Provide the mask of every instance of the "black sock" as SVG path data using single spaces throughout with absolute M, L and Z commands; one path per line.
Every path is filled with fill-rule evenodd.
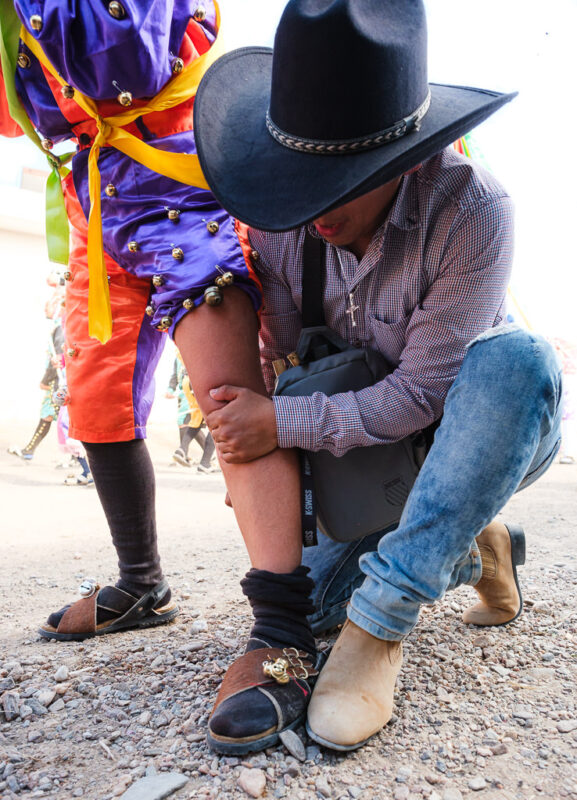
M 205 442 L 203 446 L 203 452 L 200 464 L 205 467 L 209 468 L 211 464 L 211 461 L 215 451 L 215 444 L 212 436 L 210 432 L 206 436 Z
M 248 597 L 253 611 L 254 623 L 250 637 L 262 640 L 271 646 L 294 647 L 314 655 L 316 651 L 315 641 L 307 618 L 314 610 L 310 595 L 315 583 L 308 577 L 309 567 L 300 566 L 291 573 L 281 574 L 252 568 L 241 581 L 242 592 Z
M 130 593 L 139 596 L 157 584 L 163 577 L 158 554 L 155 513 L 155 477 L 149 454 L 144 440 L 134 440 L 126 442 L 99 444 L 84 443 L 94 482 L 111 531 L 112 538 L 118 557 L 120 576 L 117 586 Z
M 40 420 L 34 433 L 28 444 L 22 449 L 22 453 L 29 455 L 33 454 L 35 450 L 47 434 L 51 426 L 51 420 L 40 419 Z
M 180 446 L 186 456 L 188 456 L 188 452 L 190 444 L 194 440 L 197 429 L 188 426 L 180 428 Z

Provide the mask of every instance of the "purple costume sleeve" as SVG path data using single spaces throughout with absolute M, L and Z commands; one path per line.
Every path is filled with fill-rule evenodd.
M 110 14 L 108 2 L 100 0 L 15 0 L 15 7 L 24 25 L 41 44 L 47 56 L 67 81 L 85 94 L 97 100 L 112 99 L 119 93 L 116 84 L 137 98 L 153 97 L 171 77 L 171 62 L 178 53 L 189 20 L 199 5 L 197 0 L 122 0 L 123 17 L 119 19 Z M 211 0 L 203 0 L 206 16 L 202 24 L 210 38 L 215 33 L 215 10 Z M 36 14 L 42 21 L 40 31 L 33 29 L 30 20 Z

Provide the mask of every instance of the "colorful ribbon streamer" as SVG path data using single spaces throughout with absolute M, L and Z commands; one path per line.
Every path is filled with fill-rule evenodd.
M 50 169 L 46 192 L 46 235 L 49 260 L 61 264 L 67 264 L 69 259 L 69 226 L 64 203 L 61 180 L 69 171 L 62 165 L 70 160 L 73 154 L 57 157 L 51 154 L 47 154 L 36 131 L 18 98 L 14 80 L 16 70 L 21 24 L 11 0 L 0 0 L 0 55 L 7 99 L 11 117 L 15 120 L 26 135 L 31 139 L 47 158 Z

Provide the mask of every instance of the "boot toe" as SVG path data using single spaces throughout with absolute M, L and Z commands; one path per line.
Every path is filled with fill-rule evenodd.
M 261 735 L 266 735 L 277 728 L 277 714 L 270 700 L 256 688 L 242 692 L 242 698 L 238 695 L 225 700 L 216 708 L 209 722 L 209 730 L 213 735 L 223 738 L 237 740 L 249 739 Z
M 353 750 L 363 745 L 368 739 L 379 731 L 385 723 L 386 714 L 382 713 L 375 718 L 373 699 L 363 695 L 355 698 L 354 707 L 351 707 L 350 698 L 333 694 L 330 698 L 319 697 L 316 702 L 313 694 L 307 717 L 307 732 L 312 739 L 325 746 L 341 750 Z

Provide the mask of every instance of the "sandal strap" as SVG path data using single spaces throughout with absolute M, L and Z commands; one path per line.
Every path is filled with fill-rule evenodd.
M 274 685 L 278 682 L 271 676 L 270 671 L 265 673 L 265 663 L 274 664 L 283 659 L 282 668 L 289 680 L 305 680 L 318 675 L 319 671 L 309 653 L 292 648 L 264 647 L 245 653 L 233 662 L 226 673 L 217 696 L 211 715 L 222 702 L 230 697 L 248 689 L 266 685 Z
M 99 586 L 96 586 L 96 591 L 88 597 L 82 598 L 71 605 L 62 616 L 56 632 L 65 634 L 82 633 L 94 633 L 96 629 L 97 602 Z
M 107 589 L 114 589 L 130 598 L 127 593 L 114 587 L 105 587 L 101 589 L 99 585 L 95 585 L 95 591 L 89 597 L 81 598 L 70 606 L 64 614 L 57 628 L 57 632 L 65 634 L 94 633 L 97 629 L 97 616 L 98 600 L 102 592 Z M 115 619 L 103 624 L 109 626 L 134 622 L 146 617 L 158 602 L 166 593 L 169 589 L 168 582 L 164 579 L 139 598 L 132 598 L 134 601 L 127 611 Z
M 134 605 L 130 608 L 121 616 L 117 619 L 113 621 L 114 624 L 135 622 L 147 616 L 161 598 L 165 595 L 169 588 L 167 580 L 165 578 L 157 584 L 148 592 L 135 601 Z

